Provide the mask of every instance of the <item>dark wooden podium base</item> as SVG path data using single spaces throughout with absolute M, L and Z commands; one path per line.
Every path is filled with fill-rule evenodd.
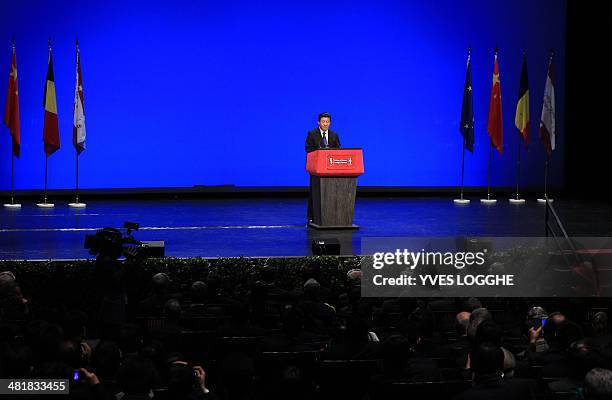
M 313 221 L 308 224 L 311 227 L 317 229 L 358 229 L 359 227 L 353 224 L 356 188 L 356 177 L 325 177 L 311 176 L 313 205 Z
M 349 226 L 325 226 L 317 224 L 313 222 L 309 222 L 307 226 L 313 228 L 317 229 L 338 230 L 355 230 L 360 229 L 358 225 L 353 224 Z

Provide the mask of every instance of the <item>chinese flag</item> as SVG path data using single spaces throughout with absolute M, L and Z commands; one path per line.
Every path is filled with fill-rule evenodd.
M 8 89 L 5 108 L 4 123 L 7 127 L 12 137 L 12 152 L 14 156 L 19 157 L 20 153 L 20 132 L 19 109 L 18 86 L 18 82 L 15 47 L 13 45 L 12 54 L 12 60 L 9 78 Z
M 489 109 L 487 130 L 492 144 L 500 154 L 503 152 L 503 139 L 502 116 L 501 91 L 497 52 L 496 50 L 495 54 L 493 75 Z

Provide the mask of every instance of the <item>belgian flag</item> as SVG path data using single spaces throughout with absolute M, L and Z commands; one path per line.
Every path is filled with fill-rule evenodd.
M 45 110 L 44 117 L 43 139 L 44 143 L 44 150 L 47 156 L 51 155 L 60 148 L 58 117 L 56 96 L 52 58 L 51 45 L 49 42 L 48 61 L 48 67 L 44 91 L 43 105 Z
M 525 54 L 524 53 L 523 58 L 520 86 L 515 118 L 515 125 L 525 142 L 525 146 L 528 147 L 529 143 L 529 100 L 528 77 L 527 63 Z

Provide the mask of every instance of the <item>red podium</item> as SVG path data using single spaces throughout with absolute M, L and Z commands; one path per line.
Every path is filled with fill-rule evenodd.
M 313 204 L 313 221 L 308 224 L 312 227 L 318 229 L 358 229 L 358 226 L 353 224 L 357 177 L 364 173 L 362 149 L 352 148 L 344 148 L 340 149 L 321 149 L 308 153 L 306 167 L 311 176 L 311 185 Z

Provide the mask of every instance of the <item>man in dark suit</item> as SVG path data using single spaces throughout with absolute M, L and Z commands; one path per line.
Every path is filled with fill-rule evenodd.
M 309 131 L 307 135 L 305 147 L 307 153 L 320 149 L 333 148 L 340 148 L 341 146 L 338 134 L 330 129 L 329 128 L 331 121 L 331 115 L 326 112 L 318 114 L 318 127 Z M 312 189 L 313 179 L 311 175 L 308 207 L 307 217 L 309 222 L 311 222 L 313 216 Z
M 454 400 L 487 400 L 491 399 L 502 400 L 535 400 L 535 381 L 528 379 L 509 378 L 504 376 L 503 370 L 504 366 L 504 354 L 502 348 L 493 342 L 484 342 L 477 345 L 470 354 L 472 378 L 472 387 L 466 390 L 454 398 Z

